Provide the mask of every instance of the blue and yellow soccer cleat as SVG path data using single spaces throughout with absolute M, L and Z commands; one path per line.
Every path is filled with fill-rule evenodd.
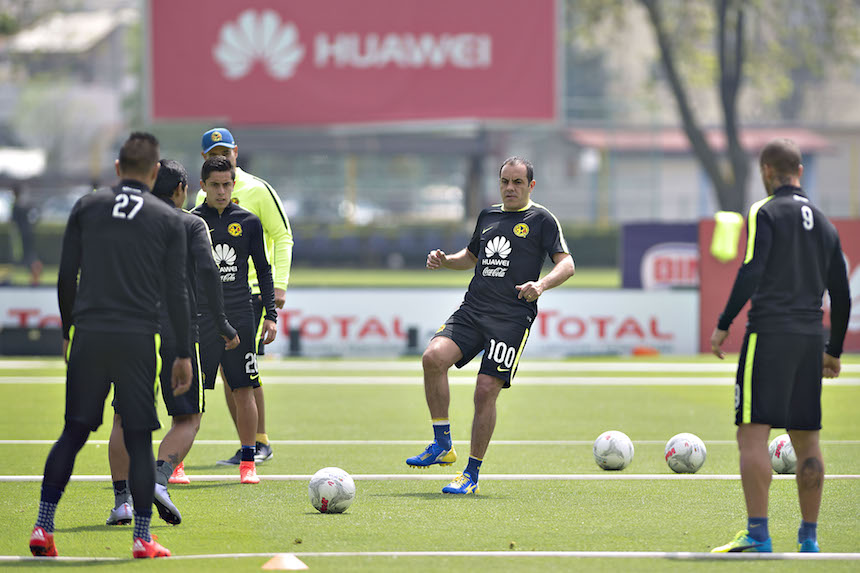
M 798 552 L 804 552 L 816 553 L 820 552 L 819 546 L 816 540 L 812 539 L 806 539 L 802 542 L 798 543 Z
M 448 466 L 454 463 L 457 459 L 456 453 L 452 446 L 450 450 L 445 450 L 434 440 L 422 453 L 416 456 L 408 458 L 406 462 L 409 466 L 416 467 L 427 467 L 434 464 L 438 464 L 444 466 Z
M 732 541 L 727 544 L 717 547 L 711 550 L 712 553 L 745 552 L 756 552 L 771 553 L 773 549 L 770 536 L 764 542 L 757 541 L 750 537 L 747 530 L 741 530 Z
M 474 482 L 466 473 L 461 473 L 455 477 L 453 481 L 443 488 L 441 492 L 448 494 L 479 494 L 480 492 L 477 482 Z

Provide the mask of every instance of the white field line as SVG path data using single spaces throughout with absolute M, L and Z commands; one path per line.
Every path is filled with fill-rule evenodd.
M 726 561 L 765 561 L 788 560 L 811 561 L 860 561 L 860 553 L 716 553 L 694 552 L 602 551 L 368 551 L 366 552 L 308 552 L 286 553 L 253 553 L 174 555 L 167 560 L 185 560 L 288 557 L 297 559 L 346 557 L 351 558 L 373 557 L 392 558 L 421 557 L 437 557 L 482 558 L 491 557 L 524 559 L 547 558 L 600 558 Z M 132 561 L 132 558 L 104 557 L 46 557 L 12 556 L 0 556 L 0 562 L 109 562 Z
M 585 371 L 600 372 L 648 372 L 688 372 L 692 373 L 717 372 L 734 373 L 737 369 L 737 363 L 733 361 L 719 361 L 715 359 L 713 363 L 685 362 L 625 362 L 621 359 L 615 362 L 538 360 L 521 362 L 519 369 L 523 372 L 569 372 L 573 373 Z M 286 373 L 293 370 L 321 370 L 359 372 L 363 370 L 388 371 L 421 371 L 421 360 L 417 357 L 413 360 L 342 360 L 338 359 L 324 360 L 302 359 L 261 359 L 260 368 L 263 374 L 282 371 Z M 0 372 L 10 369 L 43 368 L 55 368 L 63 366 L 59 358 L 55 360 L 0 360 Z M 860 364 L 842 364 L 842 373 L 860 374 Z M 478 371 L 478 361 L 464 367 L 461 371 L 472 375 Z
M 734 377 L 719 378 L 675 377 L 660 378 L 654 377 L 566 377 L 561 374 L 557 377 L 516 377 L 513 384 L 517 386 L 718 386 L 722 387 L 735 385 Z M 421 386 L 423 382 L 420 376 L 408 377 L 391 376 L 379 377 L 349 376 L 263 376 L 263 384 L 268 385 L 366 385 L 389 386 Z M 34 377 L 0 378 L 0 384 L 65 384 L 65 377 L 56 376 L 52 377 Z M 860 377 L 841 377 L 837 379 L 828 379 L 823 381 L 824 386 L 860 386 Z M 459 385 L 471 386 L 475 383 L 472 377 L 455 376 L 449 379 L 450 385 Z
M 740 480 L 740 475 L 728 474 L 629 474 L 609 472 L 597 474 L 481 474 L 481 481 L 643 481 L 693 481 L 708 480 L 729 481 Z M 450 481 L 450 474 L 431 474 L 411 473 L 409 474 L 356 474 L 351 477 L 357 481 Z M 235 482 L 241 477 L 237 474 L 222 475 L 210 474 L 192 474 L 190 476 L 193 482 Z M 273 474 L 269 475 L 258 473 L 260 479 L 268 481 L 309 481 L 313 474 Z M 0 475 L 0 482 L 42 482 L 43 475 Z M 90 482 L 111 482 L 111 475 L 71 475 L 71 481 Z M 860 475 L 852 474 L 834 474 L 824 476 L 828 480 L 853 480 L 860 479 Z M 778 480 L 795 480 L 795 474 L 777 474 L 772 477 Z
M 418 445 L 427 445 L 427 439 L 415 440 L 270 440 L 270 444 L 286 446 L 347 446 L 362 445 L 385 446 Z M 495 440 L 491 443 L 495 446 L 593 446 L 593 440 Z M 53 445 L 56 440 L 0 440 L 0 445 Z M 195 439 L 194 445 L 236 445 L 236 440 Z M 821 445 L 860 445 L 860 440 L 820 440 Z M 708 445 L 736 445 L 736 440 L 702 440 Z M 666 445 L 664 440 L 635 440 L 636 445 Z M 86 445 L 107 445 L 109 440 L 88 440 Z M 453 440 L 453 444 L 464 445 L 470 444 L 469 440 Z M 159 445 L 161 440 L 153 440 L 153 444 Z

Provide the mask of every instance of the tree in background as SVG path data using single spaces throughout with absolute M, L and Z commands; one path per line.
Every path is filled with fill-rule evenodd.
M 740 141 L 741 91 L 748 83 L 757 96 L 756 101 L 775 109 L 774 119 L 793 121 L 800 119 L 807 89 L 853 58 L 860 36 L 859 6 L 852 0 L 714 0 L 710 2 L 677 0 L 567 0 L 567 10 L 578 13 L 576 35 L 589 35 L 600 26 L 621 26 L 624 19 L 640 12 L 633 9 L 637 4 L 643 8 L 655 38 L 664 79 L 674 99 L 682 127 L 700 164 L 711 182 L 719 209 L 741 212 L 745 206 L 750 160 Z M 726 143 L 724 151 L 716 149 L 707 139 L 694 102 L 694 90 L 713 85 L 717 87 L 721 115 L 720 124 Z M 624 41 L 616 36 L 611 41 Z

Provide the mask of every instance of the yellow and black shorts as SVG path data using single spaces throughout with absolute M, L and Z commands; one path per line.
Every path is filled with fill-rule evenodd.
M 192 383 L 190 389 L 185 393 L 175 397 L 172 388 L 172 366 L 176 357 L 175 346 L 172 342 L 172 337 L 165 335 L 160 352 L 162 363 L 162 368 L 160 376 L 162 395 L 169 416 L 189 415 L 205 412 L 205 407 L 203 387 L 203 378 L 200 363 L 200 356 L 199 343 L 194 343 L 192 357 Z
M 66 379 L 66 394 L 65 417 L 66 421 L 74 420 L 96 430 L 103 421 L 104 405 L 112 383 L 115 389 L 114 408 L 121 415 L 124 427 L 133 430 L 154 430 L 160 427 L 157 415 L 155 399 L 161 367 L 159 352 L 161 341 L 158 334 L 77 330 L 72 333 L 69 349 Z
M 765 424 L 777 428 L 804 430 L 817 430 L 821 428 L 821 403 L 823 344 L 823 335 L 746 332 L 739 360 L 735 389 L 736 424 L 750 423 Z
M 460 369 L 481 352 L 484 351 L 479 373 L 494 377 L 504 382 L 504 388 L 509 388 L 516 373 L 522 352 L 528 338 L 529 328 L 517 322 L 499 319 L 491 316 L 479 316 L 467 310 L 460 308 L 452 314 L 443 327 L 438 330 L 434 336 L 443 336 L 452 340 L 459 348 L 463 356 L 455 365 Z

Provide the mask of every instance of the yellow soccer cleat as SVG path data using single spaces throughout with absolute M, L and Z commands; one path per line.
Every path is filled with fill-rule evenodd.
M 741 530 L 732 541 L 724 545 L 715 548 L 710 551 L 713 553 L 743 552 L 763 552 L 768 553 L 772 552 L 772 547 L 771 538 L 769 537 L 764 541 L 760 542 L 750 537 L 747 530 Z

